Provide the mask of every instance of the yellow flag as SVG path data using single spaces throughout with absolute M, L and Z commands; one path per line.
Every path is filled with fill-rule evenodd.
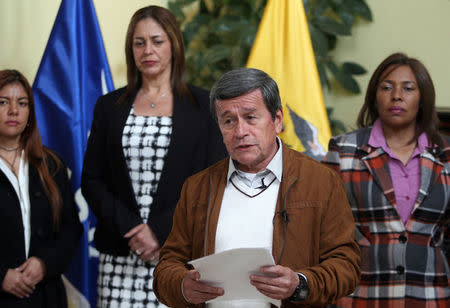
M 279 135 L 285 143 L 292 148 L 319 160 L 325 155 L 327 146 L 331 133 L 322 94 L 321 87 L 302 1 L 298 0 L 269 0 L 266 6 L 263 17 L 259 26 L 258 32 L 247 63 L 247 67 L 261 69 L 270 75 L 278 84 L 283 105 L 284 119 L 284 131 Z

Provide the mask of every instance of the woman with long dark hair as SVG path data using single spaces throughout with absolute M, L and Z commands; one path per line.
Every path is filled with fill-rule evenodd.
M 209 95 L 207 91 L 186 84 L 184 46 L 181 32 L 173 14 L 163 7 L 150 6 L 136 11 L 131 20 L 127 32 L 125 48 L 127 68 L 127 86 L 99 98 L 95 109 L 93 122 L 84 163 L 82 179 L 82 192 L 98 220 L 94 240 L 100 254 L 98 285 L 98 307 L 154 307 L 159 305 L 152 289 L 152 275 L 154 267 L 159 258 L 159 251 L 171 230 L 173 213 L 184 181 L 187 177 L 205 168 L 227 155 L 217 125 L 209 114 Z
M 376 69 L 369 82 L 364 104 L 357 119 L 359 130 L 330 139 L 329 151 L 323 162 L 338 171 L 344 181 L 356 224 L 355 235 L 361 250 L 361 281 L 355 292 L 339 301 L 338 305 L 344 307 L 448 307 L 450 296 L 450 271 L 445 244 L 449 239 L 450 205 L 450 158 L 449 137 L 438 134 L 438 119 L 435 108 L 435 91 L 430 75 L 422 63 L 401 53 L 395 53 L 386 58 Z
M 55 154 L 42 145 L 35 114 L 32 90 L 27 80 L 20 72 L 13 70 L 2 70 L 0 74 L 0 229 L 1 238 L 0 263 L 0 278 L 1 284 L 0 307 L 67 307 L 66 293 L 60 276 L 67 268 L 76 249 L 82 230 L 65 166 Z

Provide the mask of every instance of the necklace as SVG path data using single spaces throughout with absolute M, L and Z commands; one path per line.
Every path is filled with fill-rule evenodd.
M 13 174 L 17 176 L 17 174 L 16 174 L 14 166 L 17 158 L 17 151 L 18 153 L 17 149 L 19 148 L 16 148 L 14 155 L 14 157 L 12 163 L 9 162 L 9 160 L 7 160 L 1 153 L 0 156 L 3 160 L 3 161 L 7 163 L 8 166 L 13 173 Z
M 151 108 L 155 108 L 157 106 L 156 103 L 161 99 L 167 95 L 170 91 L 168 91 L 158 97 L 154 100 L 150 102 L 150 106 Z
M 264 178 L 261 179 L 262 185 L 256 188 L 260 189 L 262 190 L 257 193 L 253 195 L 251 195 L 245 192 L 239 188 L 238 187 L 233 181 L 231 177 L 230 180 L 230 181 L 233 186 L 240 192 L 250 198 L 253 198 L 259 195 L 269 188 L 271 185 L 276 179 L 276 177 L 274 177 L 272 181 L 268 184 L 266 185 L 264 182 Z
M 2 149 L 8 152 L 16 151 L 19 147 L 19 145 L 16 147 L 5 147 L 0 145 L 0 149 Z
M 387 141 L 386 140 L 386 144 L 402 163 L 406 166 L 412 157 L 417 146 L 417 139 L 415 142 L 401 146 L 397 147 L 391 147 Z

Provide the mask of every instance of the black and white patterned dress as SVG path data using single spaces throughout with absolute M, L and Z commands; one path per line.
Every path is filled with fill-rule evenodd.
M 170 141 L 172 129 L 172 118 L 165 116 L 160 117 L 154 116 L 136 116 L 132 107 L 122 134 L 122 144 L 124 153 L 137 203 L 139 207 L 141 217 L 146 224 L 161 174 Z M 98 291 L 97 307 L 112 308 L 116 307 L 125 308 L 130 307 L 134 308 L 167 307 L 158 302 L 152 288 L 154 264 L 146 263 L 137 257 L 134 253 L 130 252 L 128 256 L 116 256 L 100 253 L 99 260 Z

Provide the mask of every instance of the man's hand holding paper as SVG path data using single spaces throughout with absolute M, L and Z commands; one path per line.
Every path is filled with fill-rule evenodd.
M 211 286 L 206 283 L 200 281 L 201 277 L 200 273 L 196 270 L 190 270 L 187 274 L 183 281 L 182 285 L 183 291 L 183 295 L 189 303 L 197 304 L 209 301 L 214 299 L 224 294 L 223 288 Z
M 282 266 L 275 266 L 270 250 L 263 248 L 241 248 L 228 250 L 188 262 L 196 269 L 188 272 L 183 282 L 183 292 L 186 300 L 191 303 L 213 302 L 217 301 L 234 300 L 250 300 L 266 302 L 270 302 L 280 307 L 280 301 L 282 292 L 286 292 L 288 277 L 286 268 Z M 258 292 L 259 287 L 262 291 Z M 267 296 L 268 293 L 273 296 Z
M 250 283 L 260 292 L 266 296 L 275 299 L 281 300 L 290 297 L 293 293 L 299 283 L 298 275 L 293 271 L 290 268 L 279 265 L 272 266 L 264 266 L 260 268 L 261 275 L 250 275 Z

